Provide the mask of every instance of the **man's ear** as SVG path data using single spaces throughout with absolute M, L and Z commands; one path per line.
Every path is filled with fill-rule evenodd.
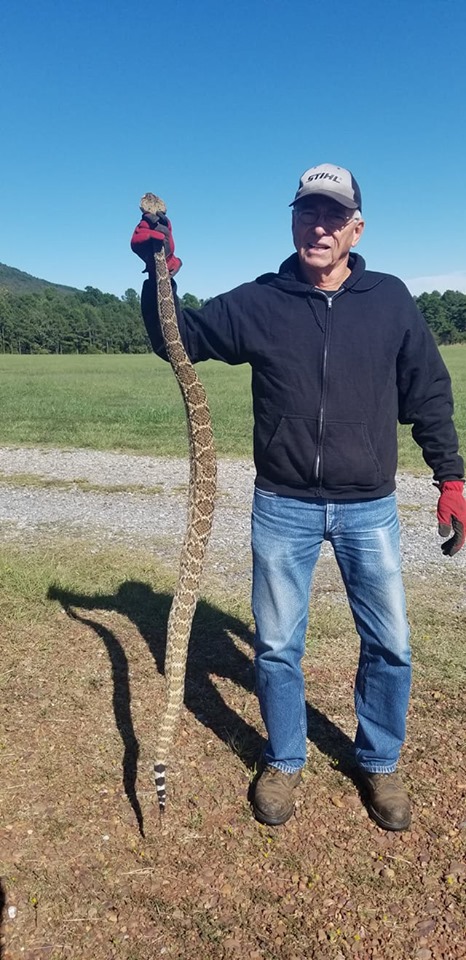
M 356 246 L 360 239 L 363 233 L 365 225 L 365 221 L 361 219 L 356 221 L 354 227 L 353 234 L 352 247 Z

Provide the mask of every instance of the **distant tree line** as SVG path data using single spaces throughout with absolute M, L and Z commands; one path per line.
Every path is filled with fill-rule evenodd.
M 423 293 L 419 296 L 414 298 L 418 307 L 424 316 L 436 339 L 439 344 L 448 344 L 466 342 L 466 294 L 456 291 L 448 290 L 441 294 L 437 291 L 430 293 Z
M 39 292 L 18 294 L 0 286 L 0 352 L 33 354 L 44 353 L 139 353 L 150 352 L 151 348 L 140 314 L 140 299 L 135 290 L 129 288 L 121 298 L 111 294 L 102 293 L 99 289 L 88 286 L 84 290 L 64 294 L 48 286 Z M 442 294 L 435 291 L 414 298 L 439 344 L 466 342 L 466 294 L 449 290 Z M 187 292 L 181 299 L 182 306 L 198 309 L 206 302 Z
M 75 291 L 65 295 L 48 286 L 39 292 L 18 294 L 0 287 L 0 352 L 26 354 L 75 353 L 83 354 L 104 353 L 141 353 L 150 352 L 151 348 L 141 316 L 139 295 L 132 289 L 128 289 L 121 298 L 89 286 L 83 291 Z M 185 294 L 182 300 L 183 305 L 198 308 L 203 304 L 193 294 Z

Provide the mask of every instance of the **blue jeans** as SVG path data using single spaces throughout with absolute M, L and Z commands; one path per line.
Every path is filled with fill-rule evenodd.
M 367 772 L 389 773 L 395 770 L 404 739 L 411 680 L 411 662 L 405 599 L 400 566 L 399 531 L 395 494 L 380 499 L 352 502 L 291 498 L 255 490 L 252 520 L 253 573 L 252 606 L 256 627 L 255 650 L 256 686 L 262 715 L 268 735 L 265 762 L 286 772 L 294 772 L 304 765 L 306 758 L 306 717 L 304 683 L 301 662 L 304 652 L 311 583 L 322 542 L 327 539 L 332 545 L 344 583 L 360 641 L 360 655 L 355 684 L 355 707 L 358 723 L 355 741 L 356 762 Z M 336 662 L 334 681 L 338 684 L 338 666 Z

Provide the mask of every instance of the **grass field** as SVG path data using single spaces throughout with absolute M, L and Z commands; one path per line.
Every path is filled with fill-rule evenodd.
M 145 548 L 105 547 L 93 533 L 63 541 L 60 531 L 52 538 L 2 543 L 0 551 L 0 959 L 5 960 L 279 960 L 466 960 L 466 846 L 464 741 L 466 661 L 464 592 L 454 568 L 439 567 L 439 577 L 410 577 L 407 587 L 413 646 L 413 687 L 401 771 L 413 799 L 413 830 L 400 835 L 383 832 L 368 817 L 351 753 L 354 734 L 353 686 L 359 646 L 348 606 L 316 582 L 305 659 L 309 756 L 297 797 L 296 815 L 281 829 L 265 828 L 253 819 L 249 801 L 264 737 L 253 679 L 253 629 L 247 583 L 239 587 L 206 585 L 196 611 L 189 652 L 184 705 L 168 774 L 168 806 L 164 822 L 159 822 L 152 773 L 155 739 L 165 698 L 164 660 L 167 622 L 175 577 Z M 170 368 L 152 356 L 34 357 L 0 356 L 1 444 L 83 447 L 185 456 L 186 434 L 182 402 Z M 210 399 L 220 455 L 251 457 L 250 369 L 203 363 L 199 369 Z M 443 351 L 454 381 L 458 431 L 466 448 L 466 347 Z M 401 468 L 426 470 L 408 431 L 401 430 Z
M 0 355 L 0 401 L 2 409 L 2 422 L 0 426 L 0 444 L 47 445 L 128 451 L 156 455 L 187 456 L 186 425 L 182 398 L 170 367 L 153 355 L 111 356 L 20 356 Z M 223 456 L 248 457 L 251 452 L 252 419 L 249 384 L 250 368 L 233 368 L 208 361 L 197 366 L 208 393 L 215 430 L 218 453 Z
M 182 400 L 172 373 L 167 364 L 152 355 L 114 356 L 28 356 L 0 355 L 0 400 L 2 412 L 0 427 L 0 445 L 39 445 L 132 451 L 145 454 L 183 456 L 187 454 L 186 430 Z M 208 361 L 197 367 L 206 388 L 212 413 L 217 449 L 220 456 L 250 458 L 252 450 L 252 414 L 250 394 L 250 367 L 233 367 Z M 462 447 L 466 450 L 466 346 L 445 347 L 442 352 L 452 377 L 455 396 L 455 419 Z M 400 433 L 400 468 L 417 472 L 427 470 L 419 450 L 411 439 L 409 428 L 401 428 Z

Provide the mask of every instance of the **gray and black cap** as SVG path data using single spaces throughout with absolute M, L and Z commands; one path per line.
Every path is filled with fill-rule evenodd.
M 317 195 L 322 195 L 332 199 L 349 209 L 362 209 L 361 191 L 357 182 L 349 170 L 332 164 L 323 164 L 309 168 L 304 172 L 299 182 L 299 186 L 295 196 L 290 206 L 307 197 Z

